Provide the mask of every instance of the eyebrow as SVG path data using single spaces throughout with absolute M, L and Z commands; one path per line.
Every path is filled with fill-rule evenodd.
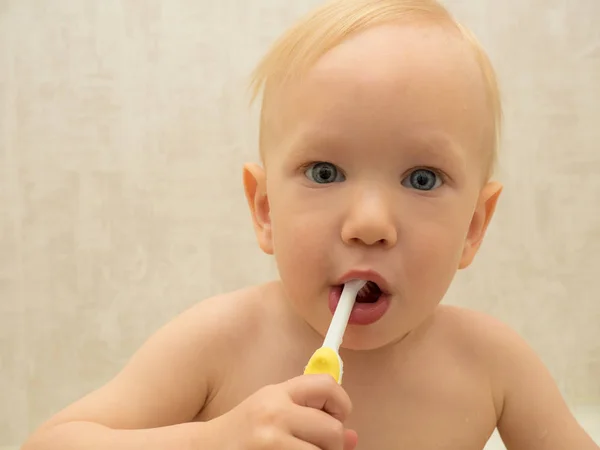
M 405 137 L 401 150 L 408 158 L 416 160 L 433 159 L 435 165 L 439 165 L 463 172 L 467 170 L 465 157 L 460 145 L 444 132 L 421 132 Z M 343 153 L 346 146 L 344 134 L 334 133 L 328 130 L 303 129 L 294 134 L 284 144 L 289 150 L 292 157 L 302 156 L 310 158 L 313 154 L 316 159 L 325 152 L 330 153 Z
M 315 130 L 310 128 L 305 128 L 297 131 L 284 141 L 283 146 L 289 150 L 292 157 L 296 157 L 301 155 L 305 156 L 318 155 L 323 153 L 323 151 L 342 151 L 345 147 L 343 140 L 343 136 L 335 135 L 328 131 Z
M 441 165 L 448 165 L 456 169 L 466 170 L 466 160 L 464 156 L 464 152 L 461 151 L 462 147 L 458 143 L 445 133 L 441 132 L 425 133 L 411 137 L 406 148 L 413 157 L 417 158 L 426 155 L 436 159 Z

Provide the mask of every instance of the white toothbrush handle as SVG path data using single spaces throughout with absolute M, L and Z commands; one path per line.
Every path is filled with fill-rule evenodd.
M 346 327 L 357 295 L 360 290 L 366 283 L 366 281 L 360 280 L 356 280 L 348 282 L 344 285 L 339 302 L 335 311 L 322 347 L 330 347 L 337 352 L 342 342 Z

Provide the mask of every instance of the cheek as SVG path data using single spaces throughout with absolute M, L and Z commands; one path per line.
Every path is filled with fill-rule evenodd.
M 407 246 L 408 257 L 406 275 L 412 286 L 421 290 L 422 297 L 438 301 L 444 294 L 457 271 L 464 246 L 464 233 L 461 226 L 452 227 L 439 224 L 427 224 L 413 230 L 412 236 L 402 245 Z
M 322 220 L 323 215 L 313 211 L 303 211 L 287 208 L 282 204 L 280 209 L 276 203 L 272 208 L 271 218 L 272 222 L 272 233 L 274 249 L 274 255 L 277 262 L 282 279 L 290 278 L 299 279 L 306 277 L 316 277 L 315 273 L 325 270 L 331 263 L 331 251 L 332 247 L 331 224 L 327 224 Z

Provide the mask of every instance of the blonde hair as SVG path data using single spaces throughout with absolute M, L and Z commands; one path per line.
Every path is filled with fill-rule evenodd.
M 455 27 L 472 49 L 481 71 L 493 116 L 493 125 L 494 136 L 491 150 L 492 154 L 488 172 L 490 177 L 496 161 L 499 144 L 502 120 L 502 109 L 499 88 L 494 69 L 485 51 L 472 32 L 455 20 L 445 7 L 436 0 L 332 0 L 311 12 L 283 35 L 273 46 L 254 70 L 251 80 L 251 102 L 255 101 L 263 90 L 263 106 L 261 110 L 261 136 L 260 153 L 263 157 L 262 137 L 266 121 L 264 100 L 270 87 L 279 86 L 295 77 L 302 76 L 326 53 L 349 37 L 369 28 L 393 22 L 406 22 L 424 20 L 451 24 Z

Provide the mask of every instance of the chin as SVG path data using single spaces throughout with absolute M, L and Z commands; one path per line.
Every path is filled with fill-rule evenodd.
M 358 326 L 349 326 L 346 331 L 341 347 L 343 349 L 355 351 L 371 351 L 380 349 L 397 343 L 404 339 L 409 333 L 400 334 L 396 333 L 385 332 L 375 324 L 366 327 Z
M 402 329 L 393 314 L 386 314 L 374 323 L 364 325 L 349 323 L 346 329 L 342 343 L 340 348 L 353 351 L 371 351 L 383 348 L 400 342 L 409 332 Z M 318 307 L 321 305 L 312 305 L 312 308 L 307 308 L 305 304 L 300 304 L 296 303 L 294 308 L 298 314 L 311 329 L 319 335 L 320 339 L 324 340 L 331 322 L 332 315 L 330 311 Z M 318 309 L 322 309 L 318 314 L 314 314 Z
M 369 325 L 355 325 L 349 324 L 346 329 L 340 350 L 361 351 L 371 351 L 383 348 L 397 343 L 407 336 L 409 332 L 402 333 L 397 324 L 391 330 L 388 323 L 386 327 L 383 323 L 379 322 Z M 310 318 L 305 317 L 305 321 L 315 332 L 319 334 L 320 338 L 324 339 L 329 327 L 330 321 L 330 317 Z

